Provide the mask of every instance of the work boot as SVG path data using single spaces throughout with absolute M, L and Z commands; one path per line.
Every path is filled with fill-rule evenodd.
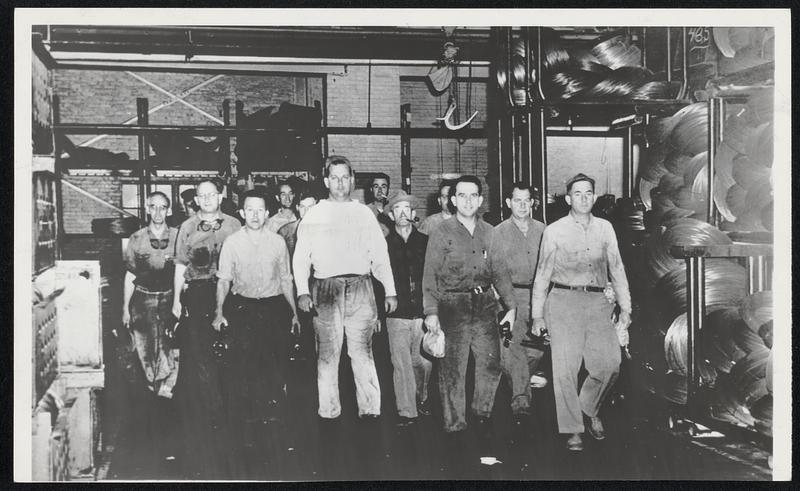
M 583 441 L 580 433 L 573 433 L 567 441 L 567 449 L 571 451 L 583 451 Z
M 599 417 L 588 417 L 590 423 L 588 427 L 588 432 L 594 439 L 599 440 L 603 440 L 605 437 L 605 433 L 603 423 Z

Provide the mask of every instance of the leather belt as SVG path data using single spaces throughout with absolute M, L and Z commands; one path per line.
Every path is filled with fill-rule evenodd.
M 464 290 L 449 290 L 445 293 L 464 293 L 479 294 L 488 293 L 491 289 L 491 285 L 486 286 L 476 286 L 470 289 Z
M 554 282 L 551 282 L 551 288 L 568 289 L 566 290 L 589 292 L 603 292 L 605 288 L 596 286 L 586 285 L 576 286 L 566 285 Z
M 167 294 L 172 293 L 172 289 L 160 290 L 151 290 L 139 285 L 135 285 L 134 290 L 146 294 L 154 295 Z
M 533 285 L 532 283 L 523 284 L 521 283 L 512 283 L 512 285 L 514 288 L 525 289 L 532 289 Z
M 276 295 L 268 297 L 264 297 L 256 298 L 247 297 L 237 294 L 231 294 L 232 301 L 241 303 L 246 304 L 254 304 L 265 303 L 273 301 L 277 299 L 281 298 L 281 295 Z
M 213 277 L 205 278 L 188 280 L 186 284 L 190 287 L 195 286 L 200 286 L 210 284 L 216 284 L 218 279 L 216 276 L 211 276 Z

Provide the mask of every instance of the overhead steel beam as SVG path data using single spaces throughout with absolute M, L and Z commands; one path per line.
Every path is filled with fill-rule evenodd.
M 282 133 L 313 136 L 324 135 L 394 135 L 398 136 L 405 135 L 411 138 L 486 138 L 487 130 L 483 128 L 466 128 L 455 131 L 442 128 L 400 128 L 374 127 L 370 128 L 362 127 L 330 127 L 308 130 L 260 128 L 243 128 L 219 126 L 190 126 L 154 125 L 88 124 L 73 123 L 54 125 L 53 130 L 59 134 L 76 134 L 137 135 L 144 133 L 190 133 L 194 136 L 215 136 L 224 135 L 235 136 L 242 133 Z
M 320 58 L 339 58 L 425 60 L 432 61 L 440 55 L 445 38 L 439 28 L 367 27 L 320 28 L 274 27 L 127 26 L 93 26 L 55 25 L 46 27 L 46 39 L 51 51 L 176 54 L 189 58 L 199 55 L 221 55 Z M 456 42 L 464 41 L 460 60 L 489 60 L 488 29 L 459 29 L 455 36 Z

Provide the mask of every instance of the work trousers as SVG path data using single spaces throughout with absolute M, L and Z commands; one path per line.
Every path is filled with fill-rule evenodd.
M 369 275 L 356 276 L 343 276 L 312 280 L 311 296 L 317 312 L 313 320 L 315 331 L 318 355 L 317 372 L 319 399 L 318 415 L 324 418 L 337 418 L 341 413 L 338 374 L 343 338 L 347 343 L 347 349 L 351 362 L 356 388 L 356 395 L 359 415 L 371 414 L 380 415 L 381 394 L 372 351 L 372 338 L 378 322 L 373 286 Z
M 286 380 L 290 337 L 291 309 L 285 298 L 281 295 L 260 299 L 251 299 L 233 294 L 226 299 L 223 312 L 229 323 L 227 330 L 228 349 L 225 355 L 222 372 L 227 409 L 229 416 L 238 420 L 264 419 L 270 416 L 266 411 L 271 400 L 281 401 Z
M 496 320 L 498 306 L 493 294 L 489 291 L 481 294 L 467 293 L 442 293 L 438 303 L 439 321 L 445 336 L 445 356 L 441 361 L 439 367 L 439 384 L 443 408 L 444 428 L 447 433 L 466 429 L 466 376 L 469 354 L 471 349 L 475 360 L 474 390 L 471 410 L 478 416 L 489 417 L 493 407 L 496 390 L 501 376 L 499 335 Z
M 420 351 L 421 342 L 424 334 L 422 326 L 423 322 L 421 318 L 416 319 L 390 318 L 386 319 L 391 358 L 393 369 L 393 382 L 397 409 L 400 416 L 414 418 L 418 417 L 417 408 L 417 402 L 426 402 L 428 391 L 428 386 L 432 365 L 431 361 L 423 357 Z
M 212 353 L 212 344 L 219 336 L 211 325 L 214 316 L 216 303 L 216 281 L 191 281 L 181 299 L 188 316 L 183 318 L 177 334 L 180 348 L 180 368 L 175 389 L 175 399 L 183 436 L 184 452 L 184 468 L 190 478 L 220 478 L 227 475 L 230 469 L 226 457 L 230 452 L 223 427 L 224 417 L 220 375 L 220 360 Z
M 511 407 L 513 414 L 529 414 L 532 394 L 530 386 L 530 377 L 537 368 L 544 353 L 541 350 L 522 346 L 521 341 L 527 337 L 530 312 L 531 290 L 523 288 L 515 288 L 514 292 L 517 305 L 516 319 L 512 331 L 512 338 L 508 347 L 502 346 L 500 352 L 502 370 L 510 382 L 512 393 Z
M 141 288 L 137 287 L 132 294 L 129 305 L 131 330 L 140 362 L 144 372 L 148 388 L 160 396 L 171 398 L 178 372 L 178 351 L 166 337 L 165 330 L 173 326 L 168 325 L 172 318 L 171 311 L 173 297 L 172 291 L 160 292 L 150 292 Z
M 559 433 L 580 433 L 584 431 L 582 412 L 591 417 L 597 416 L 601 404 L 617 379 L 621 360 L 619 343 L 611 317 L 613 306 L 608 303 L 603 293 L 575 291 L 554 288 L 549 292 L 545 305 L 545 322 L 550 332 L 554 390 Z M 579 392 L 578 385 L 578 375 L 582 361 L 588 374 Z

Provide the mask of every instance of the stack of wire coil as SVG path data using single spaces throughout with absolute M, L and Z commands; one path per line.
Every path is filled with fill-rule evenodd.
M 720 216 L 719 228 L 707 223 L 708 169 L 708 106 L 705 102 L 688 105 L 672 116 L 655 120 L 646 130 L 650 146 L 643 154 L 639 169 L 639 195 L 646 209 L 645 224 L 649 234 L 642 264 L 632 266 L 637 271 L 632 276 L 640 280 L 648 309 L 631 332 L 633 348 L 635 330 L 641 346 L 640 353 L 657 378 L 652 390 L 672 402 L 685 405 L 687 398 L 686 262 L 670 255 L 671 246 L 720 245 L 733 243 L 725 231 L 764 232 L 772 229 L 772 96 L 770 91 L 755 91 L 744 104 L 729 105 L 720 143 L 715 156 L 714 201 Z M 772 434 L 771 354 L 772 340 L 772 291 L 747 294 L 747 271 L 737 259 L 705 259 L 705 318 L 696 341 L 696 366 L 700 387 L 697 396 L 712 418 L 753 429 L 768 436 Z
M 541 88 L 546 101 L 618 101 L 672 99 L 680 92 L 680 83 L 666 81 L 663 74 L 657 74 L 642 66 L 642 52 L 629 34 L 610 33 L 590 44 L 565 43 L 553 29 L 541 28 L 541 46 L 542 60 Z M 512 105 L 522 105 L 527 100 L 525 95 L 530 87 L 526 87 L 525 47 L 522 39 L 517 38 L 512 43 L 511 68 L 502 63 L 497 72 L 497 81 L 501 89 L 505 89 L 509 80 L 512 85 Z M 526 82 L 536 84 L 537 52 L 532 51 L 529 60 L 530 72 Z

